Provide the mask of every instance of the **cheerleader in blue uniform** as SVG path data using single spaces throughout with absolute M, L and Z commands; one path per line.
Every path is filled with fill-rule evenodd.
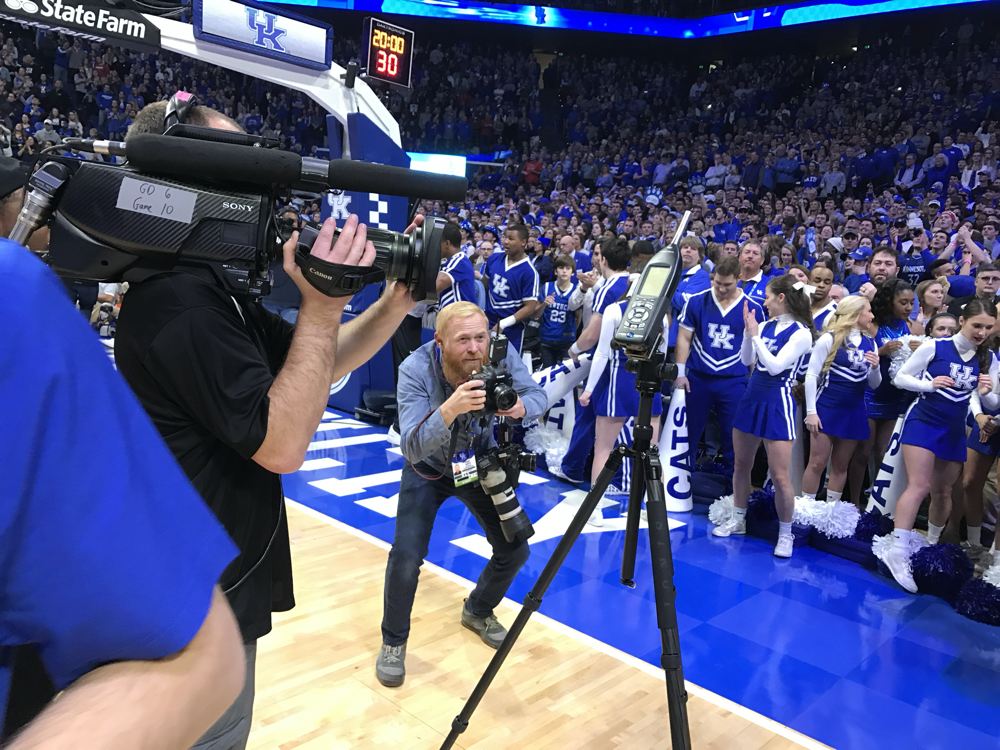
M 827 318 L 837 308 L 837 301 L 830 297 L 830 292 L 835 282 L 836 272 L 831 262 L 818 261 L 810 273 L 809 283 L 814 289 L 811 298 L 811 309 L 816 331 L 822 331 Z
M 596 437 L 592 470 L 592 484 L 596 480 L 613 450 L 616 441 L 628 418 L 638 416 L 640 396 L 635 387 L 636 376 L 625 369 L 627 357 L 623 349 L 612 350 L 610 345 L 628 303 L 625 299 L 609 306 L 605 310 L 601 323 L 601 331 L 585 391 L 580 395 L 580 404 L 585 407 L 593 400 L 596 417 Z M 653 399 L 652 416 L 657 417 L 662 414 L 662 399 L 658 396 Z M 604 525 L 599 505 L 589 521 L 594 526 Z M 653 418 L 652 423 L 653 430 L 652 445 L 658 442 L 659 419 Z
M 910 570 L 906 532 L 912 530 L 917 512 L 924 498 L 930 491 L 932 504 L 944 509 L 950 508 L 952 488 L 959 476 L 967 456 L 966 419 L 971 404 L 974 412 L 981 394 L 988 409 L 997 405 L 993 381 L 990 376 L 991 355 L 984 342 L 996 323 L 996 309 L 993 303 L 976 298 L 967 304 L 960 319 L 960 332 L 951 338 L 930 340 L 921 344 L 895 376 L 895 385 L 921 395 L 906 414 L 900 439 L 907 475 L 907 486 L 898 499 L 894 514 L 895 528 L 894 542 L 885 562 L 897 582 L 912 594 L 918 591 Z
M 967 442 L 967 456 L 962 475 L 962 487 L 964 498 L 964 515 L 966 522 L 968 546 L 966 550 L 976 566 L 978 573 L 991 566 L 992 558 L 988 549 L 982 545 L 981 530 L 983 511 L 983 490 L 990 471 L 1000 454 L 1000 403 L 993 407 L 988 406 L 989 397 L 984 396 L 982 405 L 971 400 L 972 427 Z M 990 376 L 994 383 L 1000 382 L 1000 361 L 995 353 L 991 353 Z M 953 516 L 957 521 L 961 516 Z
M 865 333 L 873 321 L 869 300 L 860 296 L 851 296 L 844 299 L 833 314 L 827 317 L 825 329 L 814 345 L 805 379 L 806 425 L 810 433 L 809 461 L 802 478 L 802 495 L 813 500 L 819 488 L 820 480 L 829 460 L 831 465 L 827 485 L 827 500 L 832 501 L 840 500 L 846 481 L 848 465 L 858 442 L 867 439 L 870 433 L 864 396 L 866 387 L 876 390 L 882 379 L 874 340 Z
M 812 347 L 814 331 L 809 299 L 803 283 L 786 274 L 770 280 L 766 289 L 765 306 L 772 317 L 761 327 L 748 305 L 744 303 L 745 334 L 741 351 L 741 361 L 747 365 L 757 362 L 733 422 L 733 439 L 735 456 L 733 481 L 735 513 L 731 519 L 713 530 L 713 535 L 719 537 L 745 533 L 745 515 L 751 489 L 750 475 L 758 447 L 763 439 L 774 489 L 780 529 L 774 555 L 780 557 L 791 557 L 793 546 L 791 523 L 794 507 L 794 495 L 789 472 L 792 444 L 796 434 L 795 407 L 792 390 L 799 361 Z
M 892 354 L 903 345 L 897 339 L 909 334 L 920 335 L 924 333 L 922 325 L 909 320 L 914 305 L 914 292 L 906 281 L 894 277 L 885 281 L 871 300 L 871 308 L 877 328 L 874 337 L 880 359 L 881 383 L 878 388 L 865 391 L 870 434 L 867 440 L 858 443 L 848 471 L 848 481 L 851 491 L 851 500 L 859 505 L 866 470 L 872 457 L 875 469 L 880 466 L 894 429 L 896 421 L 913 401 L 913 394 L 894 386 L 889 375 Z

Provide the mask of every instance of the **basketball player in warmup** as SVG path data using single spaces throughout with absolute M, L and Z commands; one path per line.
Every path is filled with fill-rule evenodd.
M 527 226 L 515 223 L 507 228 L 504 239 L 505 252 L 492 254 L 485 265 L 487 296 L 487 315 L 490 326 L 495 332 L 502 332 L 507 338 L 512 349 L 520 353 L 522 344 L 525 320 L 532 316 L 538 303 L 539 287 L 539 277 L 526 253 L 528 238 Z

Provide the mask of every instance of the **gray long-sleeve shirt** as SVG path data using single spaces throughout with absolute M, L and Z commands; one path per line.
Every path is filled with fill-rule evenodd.
M 470 448 L 484 430 L 470 414 L 462 414 L 456 417 L 450 428 L 446 426 L 439 408 L 455 390 L 444 377 L 436 343 L 431 341 L 417 349 L 400 365 L 397 391 L 402 453 L 414 465 L 421 461 L 440 472 L 449 466 L 452 456 L 449 451 L 452 441 L 452 431 L 456 432 L 455 453 Z M 525 422 L 539 419 L 547 407 L 547 398 L 543 389 L 535 383 L 526 367 L 514 350 L 510 348 L 504 364 L 513 377 L 513 384 L 526 409 Z M 493 417 L 485 428 L 489 447 L 493 445 Z

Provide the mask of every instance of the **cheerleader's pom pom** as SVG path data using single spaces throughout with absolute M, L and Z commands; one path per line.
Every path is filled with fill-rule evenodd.
M 914 580 L 922 593 L 932 594 L 950 602 L 954 600 L 963 586 L 973 577 L 974 567 L 971 558 L 956 544 L 935 544 L 915 551 L 911 559 L 911 568 Z
M 728 522 L 734 514 L 734 498 L 731 494 L 719 498 L 713 502 L 709 509 L 708 515 L 710 522 L 717 526 L 720 526 Z
M 1000 626 L 1000 588 L 982 579 L 972 578 L 963 585 L 954 600 L 953 607 L 960 614 L 975 621 L 994 626 Z
M 754 522 L 758 522 L 777 521 L 778 517 L 775 504 L 775 498 L 773 489 L 756 490 L 750 495 L 747 512 L 747 521 Z
M 706 462 L 696 467 L 696 471 L 728 478 L 732 479 L 732 469 L 727 469 L 723 464 L 716 462 Z
M 884 536 L 892 532 L 894 524 L 892 519 L 880 513 L 877 509 L 860 514 L 854 534 L 855 539 L 868 543 L 872 542 L 875 537 L 880 536 Z
M 818 509 L 818 512 L 814 515 L 813 526 L 820 532 L 831 538 L 846 538 L 855 533 L 859 518 L 859 512 L 854 504 L 846 501 L 824 502 Z

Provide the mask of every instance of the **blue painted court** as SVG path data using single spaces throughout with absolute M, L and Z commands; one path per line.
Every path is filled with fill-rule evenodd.
M 856 750 L 940 750 L 944 748 L 1000 749 L 1000 629 L 972 622 L 932 596 L 911 596 L 877 574 L 809 547 L 797 548 L 791 560 L 777 560 L 766 542 L 752 538 L 711 538 L 705 510 L 696 505 L 694 513 L 671 516 L 679 626 L 686 679 L 833 747 Z M 625 524 L 620 505 L 604 507 L 605 527 L 587 526 L 545 597 L 540 612 L 620 650 L 658 666 L 660 656 L 646 534 L 641 532 L 634 591 L 618 584 Z M 301 471 L 285 477 L 285 496 L 387 542 L 392 542 L 399 475 L 405 460 L 386 440 L 386 431 L 328 411 Z M 520 602 L 540 572 L 585 493 L 542 473 L 524 478 L 517 497 L 534 522 L 531 557 L 507 595 Z M 441 507 L 427 560 L 474 582 L 490 553 L 476 521 L 454 498 Z

